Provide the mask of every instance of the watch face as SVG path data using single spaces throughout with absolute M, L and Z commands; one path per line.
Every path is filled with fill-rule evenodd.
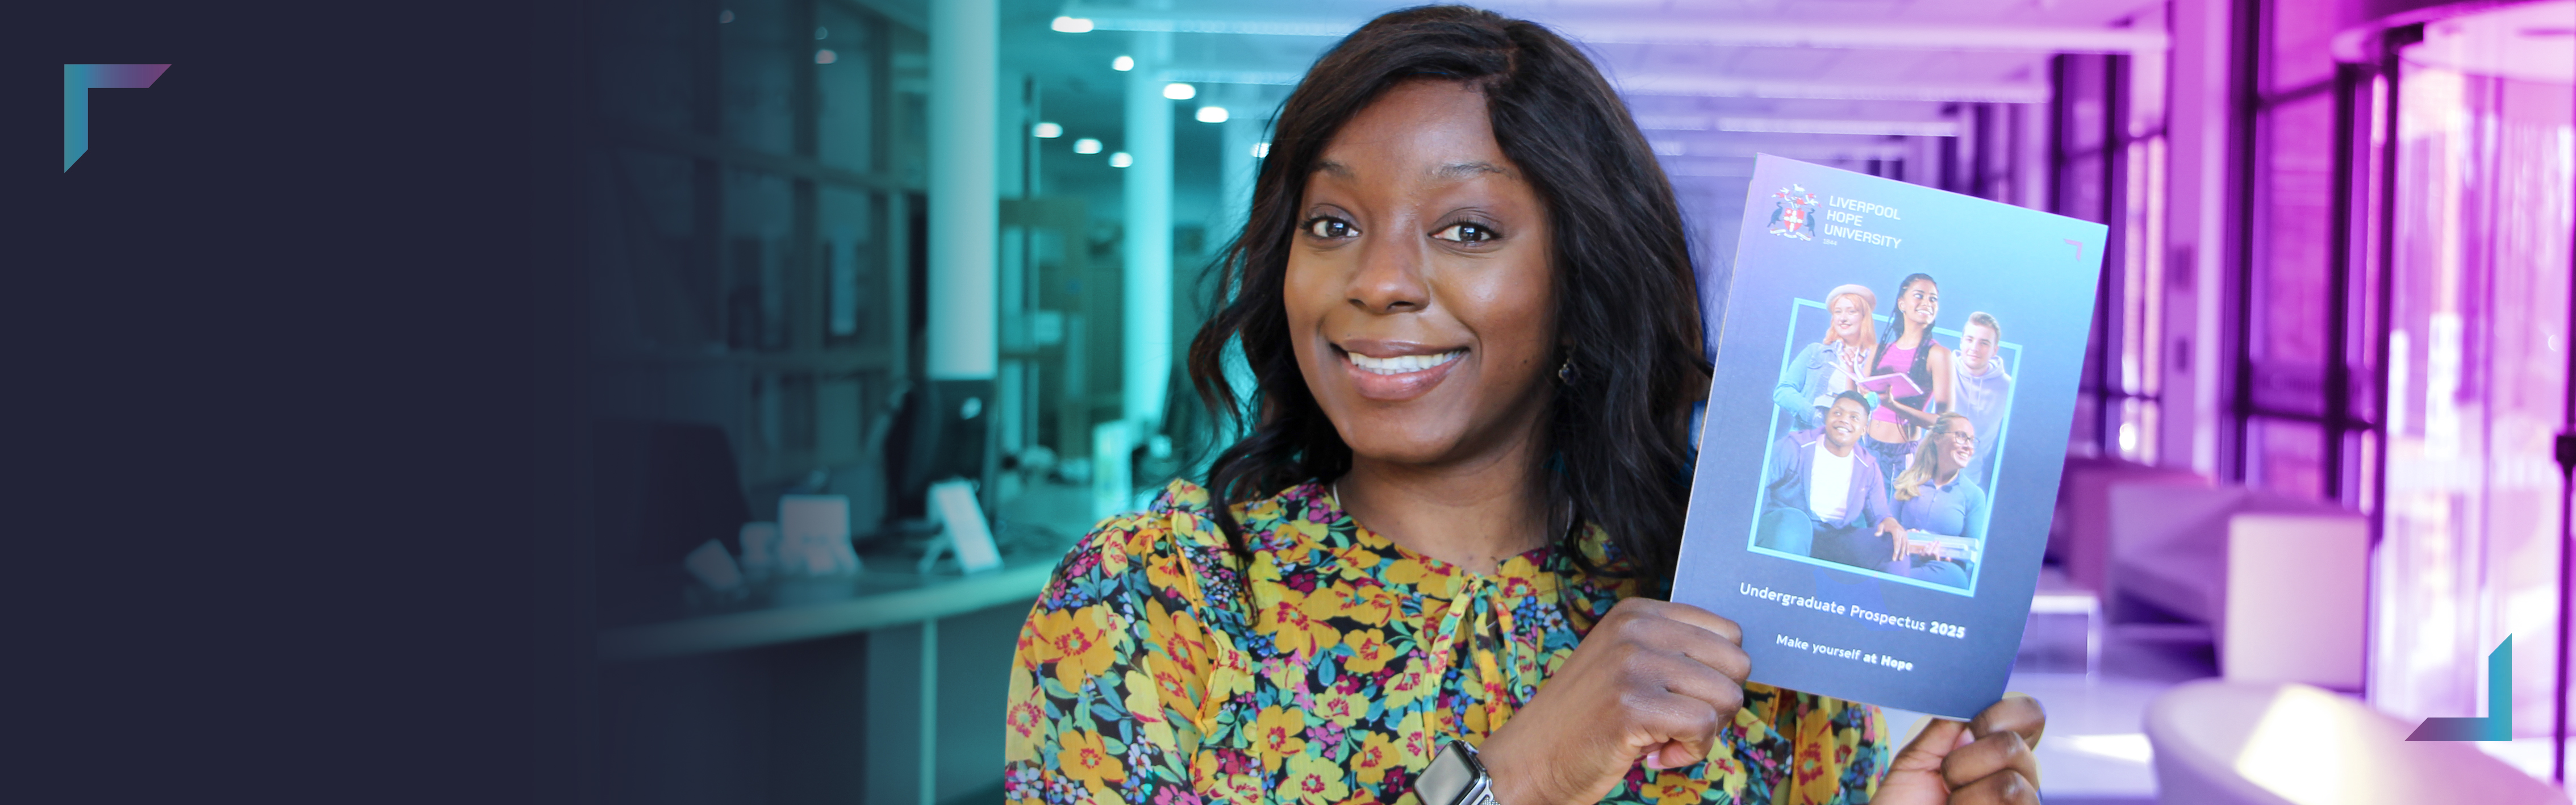
M 1415 793 L 1427 805 L 1455 805 L 1460 797 L 1468 791 L 1478 776 L 1474 763 L 1460 746 L 1454 742 L 1445 745 L 1442 750 L 1414 783 Z

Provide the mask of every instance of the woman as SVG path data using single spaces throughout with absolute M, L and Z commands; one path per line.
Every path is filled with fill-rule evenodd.
M 1838 393 L 1856 390 L 1855 381 L 1868 374 L 1864 369 L 1867 358 L 1875 352 L 1877 335 L 1871 311 L 1876 307 L 1875 294 L 1859 284 L 1845 284 L 1827 294 L 1828 328 L 1823 340 L 1808 344 L 1784 366 L 1773 398 L 1776 405 L 1791 415 L 1794 430 L 1812 430 L 1818 426 L 1820 414 Z
M 1896 519 L 1911 534 L 1964 538 L 1968 545 L 1982 546 L 1986 528 L 1988 496 L 1979 484 L 1963 472 L 1977 457 L 1977 433 L 1972 419 L 1960 413 L 1943 413 L 1922 441 L 1907 468 L 1895 477 Z M 1965 589 L 1974 575 L 1973 558 L 1943 558 L 1926 543 L 1900 542 L 1892 561 L 1882 571 Z
M 1888 763 L 1886 727 L 1874 708 L 1742 682 L 1749 670 L 1734 623 L 1703 610 L 1651 599 L 1668 578 L 1684 512 L 1688 460 L 1682 423 L 1706 376 L 1681 217 L 1652 152 L 1607 84 L 1576 49 L 1539 26 L 1461 7 L 1428 7 L 1381 16 L 1326 53 L 1280 110 L 1244 232 L 1228 250 L 1217 290 L 1221 308 L 1191 346 L 1192 380 L 1214 410 L 1259 412 L 1248 435 L 1213 460 L 1206 487 L 1174 482 L 1150 512 L 1109 519 L 1068 554 L 1022 630 L 1008 711 L 1006 796 L 1013 802 L 1406 802 L 1434 754 L 1453 744 L 1480 748 L 1500 803 L 1767 801 L 2032 802 L 2036 767 L 2027 747 L 2045 723 L 2034 702 L 2010 697 L 1969 725 L 1938 721 Z M 1226 387 L 1220 357 L 1236 341 L 1258 381 L 1257 398 L 1239 408 Z
M 1881 394 L 1872 415 L 1867 442 L 1890 481 L 1906 467 L 1921 428 L 1932 424 L 1937 413 L 1948 409 L 1952 398 L 1951 351 L 1930 336 L 1939 303 L 1939 287 L 1929 275 L 1915 272 L 1901 282 L 1892 308 L 1898 325 L 1897 333 L 1879 344 L 1870 363 L 1869 376 L 1904 375 L 1917 392 L 1909 395 Z

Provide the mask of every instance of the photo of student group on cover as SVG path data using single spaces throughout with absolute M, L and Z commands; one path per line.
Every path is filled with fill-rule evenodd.
M 1854 281 L 1788 300 L 1789 324 L 1773 402 L 1752 545 L 1754 552 L 1833 563 L 1964 593 L 1974 591 L 2009 423 L 2021 346 L 2006 340 L 2012 323 L 1978 307 L 1981 299 L 1944 297 L 1940 278 L 1918 271 L 1875 286 Z

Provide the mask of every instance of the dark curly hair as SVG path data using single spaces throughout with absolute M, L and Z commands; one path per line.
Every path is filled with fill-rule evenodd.
M 1522 170 L 1546 205 L 1551 225 L 1554 300 L 1573 379 L 1558 386 L 1548 418 L 1542 477 L 1553 521 L 1598 524 L 1653 589 L 1668 579 L 1685 515 L 1692 452 L 1686 434 L 1689 405 L 1704 395 L 1710 367 L 1702 357 L 1696 286 L 1682 218 L 1669 182 L 1621 99 L 1584 54 L 1543 26 L 1461 6 L 1427 6 L 1388 13 L 1361 27 L 1322 56 L 1282 106 L 1257 178 L 1246 226 L 1209 269 L 1214 314 L 1195 336 L 1188 355 L 1190 378 L 1204 405 L 1250 430 L 1211 461 L 1207 479 L 1219 526 L 1239 555 L 1248 549 L 1230 507 L 1311 480 L 1340 477 L 1351 467 L 1351 451 L 1308 391 L 1292 349 L 1285 312 L 1284 281 L 1304 185 L 1330 140 L 1352 118 L 1400 82 L 1423 78 L 1460 81 L 1484 95 L 1499 148 Z M 1225 378 L 1225 348 L 1237 339 L 1258 388 L 1249 400 L 1239 400 Z M 1557 542 L 1565 548 L 1579 531 L 1570 527 Z

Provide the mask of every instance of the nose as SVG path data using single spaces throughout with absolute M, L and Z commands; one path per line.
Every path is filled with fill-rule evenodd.
M 1422 274 L 1422 255 L 1417 245 L 1402 237 L 1365 237 L 1357 245 L 1360 250 L 1357 268 L 1346 291 L 1346 298 L 1349 303 L 1371 313 L 1386 314 L 1420 311 L 1428 305 L 1428 289 Z

